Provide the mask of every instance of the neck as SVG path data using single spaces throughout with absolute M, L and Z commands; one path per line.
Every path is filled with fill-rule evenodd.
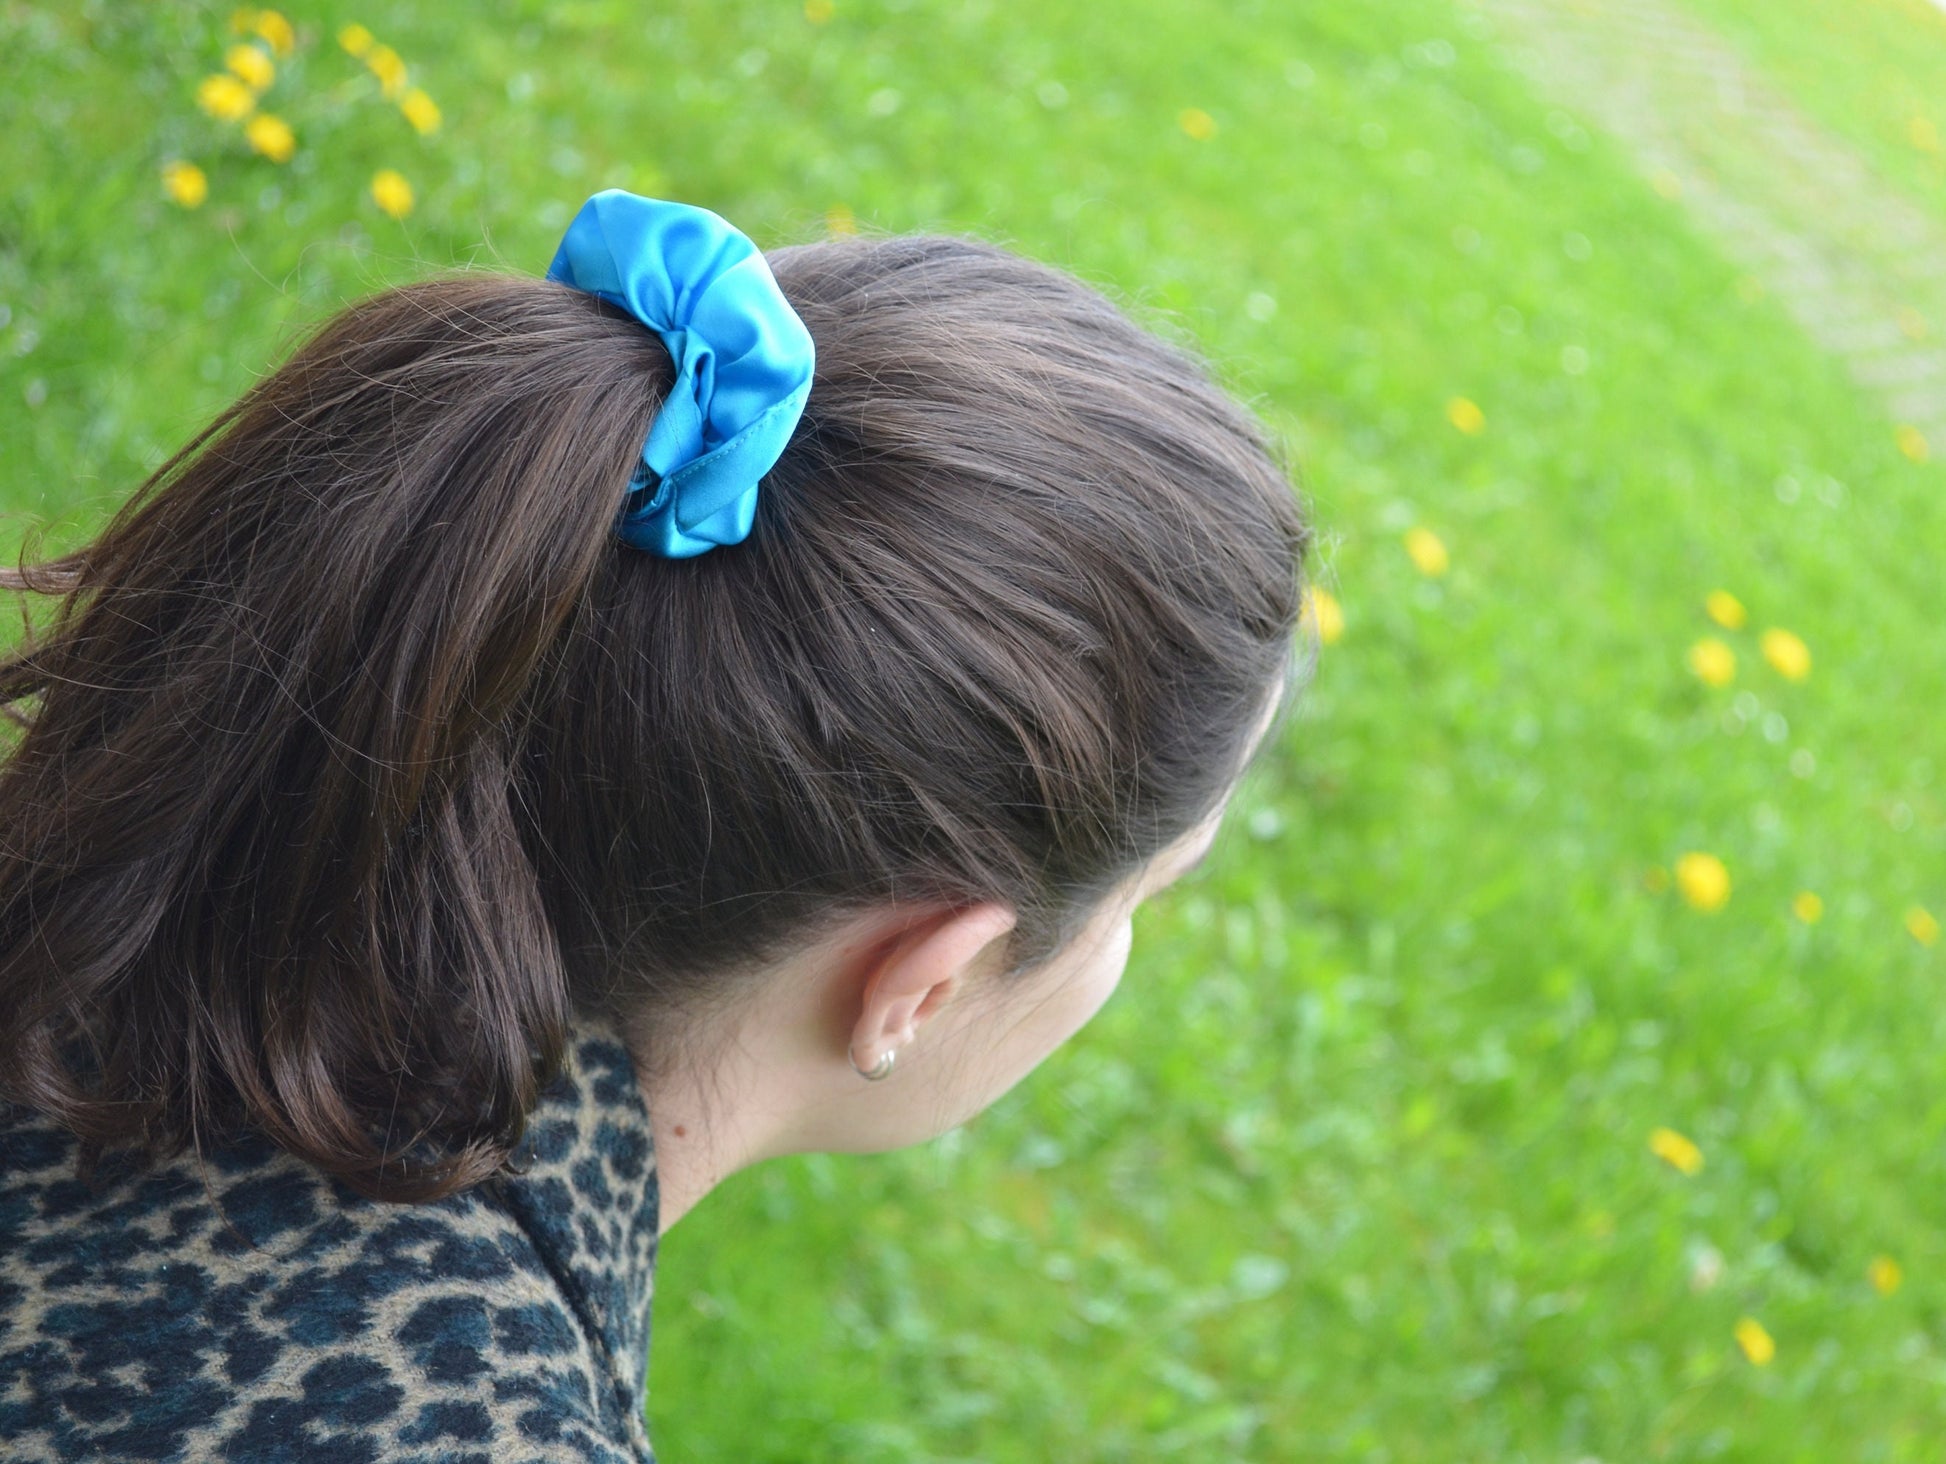
M 739 1009 L 726 1025 L 698 1021 L 667 1037 L 680 1054 L 667 1062 L 644 1061 L 657 1052 L 646 1012 L 622 1023 L 651 1121 L 659 1184 L 659 1233 L 665 1234 L 718 1183 L 763 1159 L 808 1152 L 881 1150 L 912 1142 L 909 1102 L 897 1101 L 913 1089 L 914 1074 L 902 1072 L 884 1086 L 860 1082 L 847 1056 L 859 999 L 857 971 L 814 948 L 778 969 L 762 997 Z M 868 931 L 865 945 L 879 938 Z
M 642 1061 L 647 1044 L 633 1033 L 629 1042 L 651 1121 L 659 1190 L 659 1233 L 665 1234 L 716 1185 L 753 1163 L 807 1147 L 796 1120 L 810 1107 L 799 1067 L 788 1054 L 745 1038 L 711 1045 L 721 1055 L 712 1063 L 674 1062 L 658 1065 Z
M 721 1101 L 726 1095 L 715 1093 L 713 1102 L 705 1103 L 695 1084 L 645 1083 L 644 1091 L 652 1126 L 659 1193 L 659 1233 L 666 1234 L 703 1196 L 730 1175 L 756 1161 L 758 1146 L 745 1130 L 735 1105 Z

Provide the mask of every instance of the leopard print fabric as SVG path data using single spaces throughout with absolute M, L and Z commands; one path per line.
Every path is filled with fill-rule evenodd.
M 114 1179 L 107 1160 L 93 1188 L 75 1179 L 75 1141 L 44 1116 L 0 1103 L 0 1457 L 10 1461 L 328 1461 L 332 1464 L 653 1464 L 643 1413 L 659 1191 L 649 1118 L 627 1049 L 611 1019 L 580 1016 L 568 1066 L 533 1113 L 515 1163 L 525 1174 L 499 1177 L 444 1201 L 416 1206 L 373 1203 L 258 1137 Z

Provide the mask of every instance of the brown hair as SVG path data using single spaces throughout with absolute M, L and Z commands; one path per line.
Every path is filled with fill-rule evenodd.
M 617 308 L 545 279 L 463 272 L 387 291 L 347 308 L 162 466 L 89 546 L 17 578 L 60 597 L 48 626 L 0 664 L 0 702 L 23 726 L 0 775 L 0 1096 L 56 1115 L 94 1157 L 121 1143 L 167 1154 L 242 1122 L 373 1197 L 426 1201 L 500 1171 L 563 1052 L 576 1004 L 667 1014 L 652 1043 L 677 1040 L 679 1016 L 834 915 L 891 900 L 1002 901 L 1018 911 L 1017 970 L 1051 955 L 1104 892 L 1207 815 L 1238 772 L 1256 715 L 1288 668 L 1308 532 L 1261 430 L 1196 361 L 1066 274 L 973 239 L 917 235 L 789 246 L 767 257 L 818 348 L 810 403 L 742 545 L 675 562 L 628 550 L 612 534 L 621 492 L 673 370 L 660 340 Z

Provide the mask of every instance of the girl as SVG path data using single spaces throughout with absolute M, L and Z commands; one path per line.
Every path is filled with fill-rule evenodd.
M 18 577 L 56 602 L 46 625 L 0 666 L 0 699 L 21 726 L 0 772 L 0 1444 L 8 1459 L 641 1460 L 650 1297 L 657 1238 L 722 1177 L 771 1155 L 915 1144 L 970 1119 L 1087 1021 L 1120 979 L 1134 908 L 1197 860 L 1289 684 L 1307 531 L 1258 425 L 1188 356 L 1067 275 L 982 242 L 946 237 L 855 238 L 759 252 L 714 214 L 611 191 L 577 215 L 547 280 L 463 272 L 388 291 L 349 307 L 161 468 L 90 546 Z

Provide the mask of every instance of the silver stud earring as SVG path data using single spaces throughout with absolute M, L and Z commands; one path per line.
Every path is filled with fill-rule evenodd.
M 848 1056 L 855 1071 L 863 1078 L 869 1081 L 879 1081 L 888 1076 L 893 1068 L 897 1049 L 888 1048 L 874 1067 L 868 1071 L 858 1066 L 855 1056 L 848 1051 Z

